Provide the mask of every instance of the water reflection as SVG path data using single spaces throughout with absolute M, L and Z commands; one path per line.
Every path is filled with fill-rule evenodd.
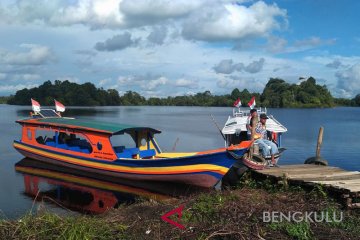
M 103 108 L 97 107 L 72 107 L 71 108 L 67 108 L 65 114 L 64 112 L 64 116 L 70 116 L 68 117 L 78 116 L 107 116 L 112 117 L 117 116 L 120 111 L 120 108 L 118 107 L 101 107 Z
M 25 158 L 15 164 L 16 172 L 21 173 L 24 181 L 24 194 L 36 200 L 63 206 L 69 209 L 83 213 L 97 214 L 102 213 L 111 208 L 115 208 L 124 203 L 129 204 L 134 202 L 139 198 L 153 199 L 158 201 L 162 201 L 180 196 L 188 195 L 198 191 L 203 191 L 205 190 L 185 185 L 178 185 L 156 182 L 138 182 L 90 173 L 84 172 L 71 168 L 61 167 L 47 163 L 43 163 L 29 158 Z

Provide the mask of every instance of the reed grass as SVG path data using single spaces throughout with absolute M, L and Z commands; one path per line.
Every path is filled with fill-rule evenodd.
M 27 214 L 16 221 L 6 221 L 4 220 L 0 221 L 0 239 L 65 239 L 69 240 L 88 239 L 122 239 L 124 231 L 126 230 L 126 226 L 116 223 L 112 223 L 101 217 L 91 216 L 72 216 L 62 217 L 54 213 L 46 211 L 40 214 Z

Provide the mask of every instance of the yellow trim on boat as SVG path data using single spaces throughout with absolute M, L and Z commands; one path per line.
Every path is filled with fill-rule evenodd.
M 206 171 L 219 172 L 224 175 L 228 172 L 228 168 L 221 166 L 210 164 L 198 164 L 183 166 L 178 166 L 156 167 L 133 167 L 121 166 L 113 164 L 112 165 L 96 162 L 86 160 L 82 160 L 75 158 L 52 153 L 31 147 L 25 146 L 21 144 L 14 143 L 14 147 L 27 151 L 36 153 L 37 154 L 54 159 L 58 159 L 65 162 L 75 164 L 79 166 L 83 166 L 112 171 L 136 174 L 174 174 L 189 173 Z
M 194 156 L 196 155 L 196 152 L 170 152 L 168 153 L 161 153 L 156 155 L 156 157 L 169 158 L 181 157 Z

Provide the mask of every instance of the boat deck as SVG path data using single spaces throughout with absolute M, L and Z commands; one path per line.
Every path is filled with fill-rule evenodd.
M 360 197 L 360 171 L 348 171 L 337 167 L 308 164 L 300 164 L 298 165 L 284 165 L 277 168 L 272 168 L 260 170 L 253 170 L 255 173 L 268 178 L 287 180 L 288 183 L 296 185 L 305 185 L 312 186 L 316 184 L 321 184 L 332 193 L 339 194 L 345 201 L 348 208 L 360 208 L 360 204 L 353 201 L 356 198 Z

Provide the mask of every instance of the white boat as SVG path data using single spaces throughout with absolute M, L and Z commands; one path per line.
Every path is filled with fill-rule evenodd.
M 250 115 L 250 110 L 243 111 L 239 108 L 234 108 L 232 116 L 229 116 L 222 130 L 221 130 L 225 140 L 225 147 L 241 143 L 243 141 L 249 140 L 246 127 L 247 121 Z M 282 134 L 287 132 L 287 128 L 275 119 L 273 115 L 267 115 L 267 108 L 261 108 L 257 109 L 258 115 L 265 113 L 268 117 L 266 124 L 266 128 L 271 134 L 272 139 L 278 145 L 279 153 L 275 154 L 275 159 L 277 163 L 281 153 L 286 149 L 282 147 Z M 243 165 L 249 168 L 256 169 L 261 169 L 265 168 L 269 166 L 274 166 L 271 163 L 271 156 L 262 156 L 259 150 L 259 147 L 255 141 L 252 154 L 245 154 L 239 164 L 232 166 L 239 168 Z

